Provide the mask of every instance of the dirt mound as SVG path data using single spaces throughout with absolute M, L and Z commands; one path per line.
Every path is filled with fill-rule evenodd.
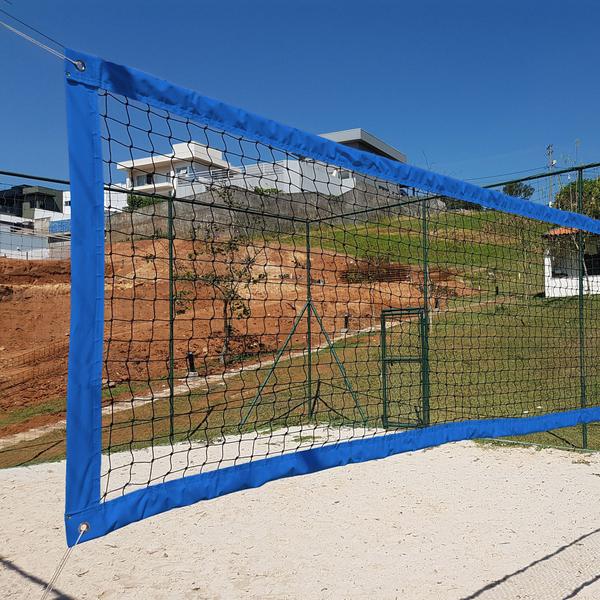
M 31 422 L 18 412 L 34 405 L 42 416 L 42 423 L 54 420 L 63 414 L 66 385 L 69 321 L 70 267 L 69 261 L 27 261 L 11 259 L 0 259 L 0 423 L 0 436 L 30 426 Z
M 31 284 L 35 285 L 45 283 L 68 283 L 70 280 L 70 262 L 63 260 L 44 260 L 32 261 L 0 258 L 0 284 L 20 285 L 27 284 Z
M 193 351 L 200 376 L 223 371 L 224 306 L 222 284 L 229 270 L 238 271 L 251 254 L 253 259 L 243 284 L 237 286 L 226 367 L 231 368 L 273 355 L 285 340 L 305 302 L 307 278 L 305 251 L 273 242 L 270 248 L 239 247 L 228 266 L 225 262 L 215 266 L 215 256 L 208 254 L 206 244 L 187 240 L 174 241 L 174 343 L 176 376 L 186 373 L 186 354 Z M 66 391 L 70 290 L 68 261 L 27 261 L 0 259 L 0 436 L 64 417 Z M 168 240 L 158 239 L 112 244 L 107 262 L 105 296 L 106 336 L 103 379 L 116 383 L 157 381 L 163 386 L 168 367 L 170 322 Z M 330 336 L 335 337 L 347 326 L 356 331 L 378 324 L 381 309 L 415 307 L 422 303 L 422 273 L 418 265 L 380 264 L 375 270 L 371 263 L 320 249 L 311 255 L 312 300 Z M 439 283 L 435 306 L 443 309 L 448 297 L 469 293 L 462 281 L 450 272 L 431 271 L 431 282 Z M 306 319 L 301 320 L 291 341 L 291 347 L 305 347 L 307 331 Z M 15 420 L 13 412 L 27 407 L 27 416 Z M 319 343 L 320 332 L 314 327 L 315 343 Z

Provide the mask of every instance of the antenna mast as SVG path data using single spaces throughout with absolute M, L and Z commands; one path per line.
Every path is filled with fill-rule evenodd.
M 548 163 L 548 167 L 550 172 L 549 183 L 549 200 L 548 204 L 551 206 L 554 202 L 553 193 L 553 178 L 552 171 L 557 161 L 553 158 L 554 154 L 554 149 L 553 144 L 549 144 L 546 148 L 546 155 Z

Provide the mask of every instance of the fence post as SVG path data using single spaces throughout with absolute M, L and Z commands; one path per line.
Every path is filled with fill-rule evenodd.
M 580 229 L 577 234 L 578 242 L 578 278 L 579 282 L 578 299 L 579 325 L 579 349 L 580 383 L 580 404 L 581 408 L 587 407 L 586 388 L 585 349 L 584 294 L 585 258 L 584 245 L 585 241 L 583 232 Z M 583 215 L 583 170 L 578 168 L 577 185 L 577 212 Z M 588 445 L 588 431 L 587 424 L 582 423 L 582 448 L 587 449 Z
M 387 382 L 388 378 L 387 357 L 387 338 L 385 313 L 383 310 L 380 316 L 381 337 L 380 342 L 380 351 L 381 379 L 383 403 L 382 412 L 382 421 L 383 427 L 387 429 L 389 420 L 388 417 L 388 391 Z
M 423 417 L 422 422 L 423 427 L 430 425 L 429 384 L 429 296 L 428 292 L 429 282 L 429 275 L 428 271 L 429 265 L 428 253 L 429 249 L 428 232 L 428 201 L 423 199 L 422 206 L 422 225 L 423 291 L 423 317 L 421 331 L 422 338 L 421 342 L 422 360 L 421 364 Z
M 174 253 L 173 203 L 173 198 L 169 197 L 167 201 L 168 215 L 168 242 L 169 262 L 168 266 L 169 288 L 169 360 L 168 375 L 169 397 L 169 438 L 170 444 L 173 444 L 174 438 L 174 319 L 175 315 L 174 298 L 174 271 L 173 267 Z
M 310 228 L 310 222 L 307 218 L 306 223 L 306 275 L 307 279 L 306 290 L 306 306 L 309 308 L 306 312 L 307 326 L 307 336 L 306 340 L 307 352 L 307 386 L 306 390 L 307 396 L 308 413 L 310 416 L 312 404 L 312 341 L 311 337 L 312 333 L 311 327 L 312 313 L 311 307 L 312 301 L 311 278 L 311 251 Z

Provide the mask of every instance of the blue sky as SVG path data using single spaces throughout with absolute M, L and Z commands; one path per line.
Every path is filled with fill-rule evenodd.
M 600 4 L 597 0 L 423 0 L 408 2 L 385 0 L 297 0 L 209 1 L 107 0 L 0 0 L 0 7 L 71 47 L 130 65 L 274 119 L 315 133 L 355 127 L 365 128 L 407 154 L 409 162 L 460 178 L 483 178 L 485 184 L 513 172 L 544 169 L 546 145 L 553 143 L 559 167 L 575 160 L 576 140 L 580 140 L 578 162 L 600 161 L 600 80 L 598 76 Z M 57 177 L 68 177 L 62 62 L 1 28 L 2 88 L 0 95 L 0 168 Z

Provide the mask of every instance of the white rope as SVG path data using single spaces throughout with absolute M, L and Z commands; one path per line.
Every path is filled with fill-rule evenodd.
M 85 67 L 81 61 L 75 61 L 65 56 L 64 54 L 32 37 L 25 33 L 0 20 L 0 25 L 33 44 L 55 56 L 61 59 L 67 60 L 80 70 L 84 70 Z
M 61 559 L 52 577 L 46 586 L 42 595 L 41 600 L 46 600 L 52 591 L 57 580 L 65 566 L 70 556 L 73 549 L 79 542 L 84 533 L 89 530 L 89 525 L 86 523 L 82 523 L 79 528 L 79 535 L 74 545 L 69 547 Z
M 75 61 L 65 56 L 64 54 L 21 31 L 1 20 L 0 25 L 34 45 L 61 59 L 66 60 L 74 65 L 77 69 L 81 71 L 85 70 L 85 64 L 81 61 Z M 69 547 L 61 559 L 52 577 L 46 586 L 42 595 L 42 600 L 46 600 L 52 591 L 57 580 L 67 563 L 73 549 L 79 542 L 84 533 L 89 529 L 88 523 L 82 523 L 79 528 L 79 535 L 74 545 Z

